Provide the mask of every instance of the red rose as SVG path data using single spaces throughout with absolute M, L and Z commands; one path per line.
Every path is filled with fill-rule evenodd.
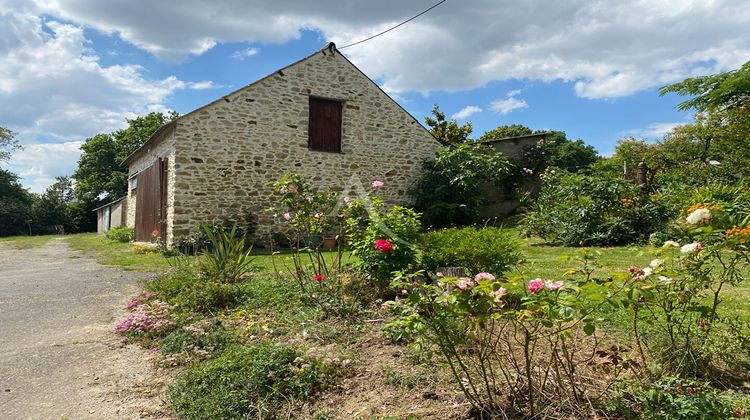
M 316 282 L 322 282 L 325 278 L 326 277 L 321 274 L 315 274 L 314 278 Z
M 385 253 L 390 252 L 393 248 L 393 244 L 388 241 L 388 240 L 383 239 L 379 239 L 375 241 L 375 248 Z

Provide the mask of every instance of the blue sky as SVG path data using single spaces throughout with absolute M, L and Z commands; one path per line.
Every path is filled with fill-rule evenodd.
M 474 137 L 499 125 L 519 123 L 535 129 L 557 129 L 593 145 L 601 154 L 610 154 L 619 138 L 629 136 L 656 139 L 677 124 L 689 122 L 692 116 L 674 109 L 680 97 L 658 95 L 657 87 L 688 77 L 733 69 L 750 59 L 750 12 L 742 0 L 693 1 L 665 0 L 650 2 L 568 0 L 552 4 L 541 0 L 502 2 L 479 0 L 469 3 L 450 0 L 430 13 L 383 36 L 342 51 L 420 121 L 437 103 L 446 114 L 474 124 Z M 156 110 L 190 111 L 312 53 L 333 39 L 340 46 L 378 32 L 433 4 L 431 0 L 369 2 L 217 0 L 208 4 L 198 0 L 187 0 L 174 7 L 158 1 L 146 10 L 126 1 L 60 0 L 56 2 L 0 0 L 0 113 L 0 124 L 14 130 L 25 147 L 5 165 L 22 176 L 23 185 L 39 193 L 57 176 L 72 174 L 84 138 L 122 127 L 126 118 Z

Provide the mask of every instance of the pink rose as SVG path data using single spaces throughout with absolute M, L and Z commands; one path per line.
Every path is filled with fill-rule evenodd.
M 284 220 L 288 220 L 287 221 L 291 219 L 291 214 L 288 212 L 284 213 L 283 216 Z
M 380 189 L 384 186 L 384 182 L 380 180 L 376 180 L 372 182 L 372 187 L 376 189 Z
M 539 291 L 543 289 L 545 287 L 545 283 L 544 282 L 541 278 L 537 278 L 537 279 L 532 280 L 527 283 L 527 286 L 531 294 L 535 294 Z
M 290 192 L 294 193 L 298 191 L 298 186 L 297 188 L 296 184 L 289 184 L 287 188 Z

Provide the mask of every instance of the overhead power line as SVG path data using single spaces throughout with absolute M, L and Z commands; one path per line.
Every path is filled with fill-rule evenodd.
M 421 16 L 427 13 L 433 9 L 437 7 L 443 3 L 448 0 L 442 0 L 427 9 L 416 15 L 392 27 L 374 35 L 362 40 L 338 48 L 336 49 L 342 50 L 349 47 L 363 43 L 384 34 L 393 30 Z

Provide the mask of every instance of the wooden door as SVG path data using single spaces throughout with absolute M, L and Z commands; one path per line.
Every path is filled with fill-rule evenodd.
M 167 159 L 160 159 L 137 175 L 135 226 L 135 240 L 140 241 L 152 242 L 159 238 L 166 239 L 166 192 L 167 186 L 166 179 Z

